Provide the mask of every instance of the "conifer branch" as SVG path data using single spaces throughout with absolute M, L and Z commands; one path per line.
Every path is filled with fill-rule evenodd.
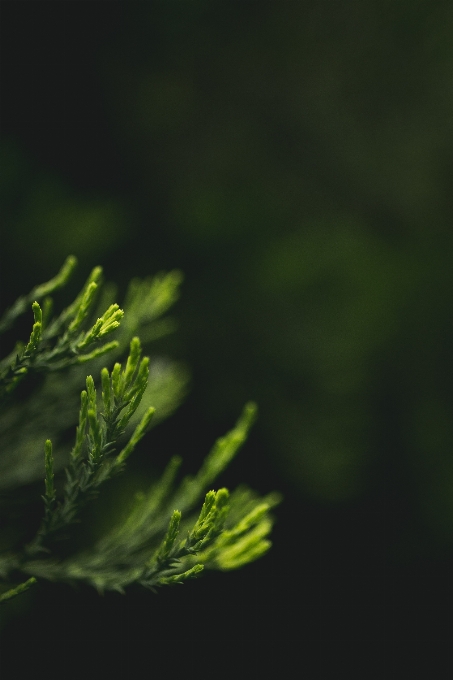
M 37 583 L 37 579 L 35 577 L 31 577 L 26 581 L 15 587 L 8 590 L 0 595 L 0 605 L 7 601 L 26 591 L 33 585 Z
M 0 333 L 4 332 L 12 326 L 17 318 L 28 310 L 31 303 L 36 300 L 36 301 L 47 297 L 66 285 L 75 269 L 77 265 L 77 259 L 73 256 L 69 256 L 58 273 L 54 278 L 43 284 L 36 286 L 28 295 L 20 297 L 16 301 L 3 315 L 0 320 Z
M 0 362 L 0 399 L 10 394 L 31 370 L 42 373 L 59 370 L 94 359 L 118 347 L 118 341 L 98 345 L 107 335 L 118 328 L 124 313 L 116 304 L 110 306 L 91 328 L 84 333 L 81 328 L 93 306 L 103 269 L 96 267 L 91 273 L 83 289 L 74 302 L 46 327 L 43 326 L 44 315 L 39 303 L 35 300 L 32 305 L 34 322 L 29 341 L 24 347 L 17 345 L 13 353 Z M 68 279 L 76 263 L 75 258 L 68 259 L 67 264 L 53 280 L 34 289 L 38 298 L 61 287 Z M 3 328 L 7 328 L 19 314 L 23 312 L 23 301 L 28 299 L 29 295 L 13 305 L 3 324 Z M 49 316 L 51 302 L 46 298 L 46 317 Z M 57 337 L 55 344 L 50 342 Z
M 75 258 L 69 258 L 59 274 L 15 303 L 3 318 L 0 328 L 8 328 L 33 298 L 32 307 L 34 321 L 29 340 L 0 363 L 0 394 L 12 396 L 15 386 L 32 371 L 47 373 L 77 366 L 111 352 L 116 356 L 128 338 L 129 352 L 125 365 L 116 360 L 112 368 L 102 367 L 98 387 L 90 374 L 80 395 L 79 417 L 63 485 L 55 482 L 54 448 L 49 437 L 44 445 L 44 512 L 41 524 L 33 540 L 21 550 L 0 555 L 0 575 L 6 582 L 10 574 L 19 572 L 32 578 L 0 595 L 0 603 L 27 589 L 39 578 L 67 581 L 82 581 L 102 590 L 109 589 L 121 592 L 134 583 L 153 590 L 160 586 L 181 583 L 196 577 L 206 568 L 225 570 L 237 568 L 263 555 L 270 547 L 269 535 L 273 522 L 269 512 L 280 500 L 275 494 L 263 499 L 244 487 L 230 494 L 226 488 L 206 491 L 231 461 L 245 440 L 256 415 L 256 404 L 248 403 L 233 429 L 216 442 L 197 474 L 185 478 L 176 486 L 176 479 L 181 460 L 176 456 L 171 459 L 160 479 L 146 491 L 138 493 L 129 513 L 91 548 L 62 559 L 59 550 L 61 540 L 67 538 L 72 525 L 79 521 L 82 509 L 95 498 L 106 481 L 123 470 L 129 457 L 148 430 L 156 410 L 146 397 L 149 388 L 150 358 L 142 356 L 142 345 L 135 332 L 144 329 L 149 338 L 165 331 L 165 320 L 159 328 L 159 318 L 177 298 L 181 274 L 175 271 L 141 282 L 136 280 L 131 283 L 125 304 L 126 316 L 118 304 L 108 301 L 106 311 L 90 322 L 102 277 L 101 267 L 94 268 L 76 299 L 58 316 L 51 319 L 53 304 L 50 295 L 67 281 L 75 265 Z M 105 336 L 118 331 L 118 341 L 104 342 Z M 202 509 L 192 514 L 203 497 Z

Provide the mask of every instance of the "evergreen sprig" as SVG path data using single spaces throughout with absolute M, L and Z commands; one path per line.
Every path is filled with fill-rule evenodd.
M 81 392 L 81 405 L 75 443 L 70 456 L 70 464 L 66 469 L 66 483 L 62 501 L 55 505 L 55 492 L 53 486 L 53 463 L 51 442 L 47 440 L 45 457 L 46 467 L 46 493 L 45 497 L 46 513 L 41 527 L 34 542 L 26 549 L 29 555 L 41 551 L 50 538 L 73 523 L 82 507 L 95 496 L 100 485 L 121 469 L 124 463 L 146 431 L 155 411 L 153 407 L 149 407 L 133 432 L 126 446 L 114 457 L 117 442 L 124 433 L 140 402 L 148 382 L 149 360 L 146 356 L 140 360 L 141 354 L 140 340 L 133 337 L 130 347 L 130 352 L 124 371 L 118 362 L 110 373 L 106 367 L 101 370 L 102 398 L 103 410 L 98 413 L 98 404 L 97 393 L 92 375 L 86 378 L 86 389 Z
M 18 299 L 6 313 L 0 322 L 0 331 L 7 330 L 19 315 L 25 311 L 25 303 L 34 295 L 36 299 L 32 304 L 34 322 L 29 341 L 25 346 L 18 343 L 11 354 L 0 362 L 0 398 L 12 392 L 30 371 L 45 372 L 64 369 L 72 365 L 84 363 L 101 356 L 118 347 L 118 341 L 100 344 L 106 335 L 118 328 L 124 313 L 117 304 L 112 304 L 90 329 L 83 331 L 83 325 L 93 307 L 103 270 L 97 266 L 91 273 L 84 287 L 74 302 L 47 326 L 45 324 L 50 314 L 52 302 L 48 295 L 63 286 L 68 280 L 76 264 L 76 259 L 70 256 L 56 277 L 47 283 L 36 287 L 29 295 Z M 45 297 L 44 313 L 37 299 Z
M 80 407 L 74 442 L 65 471 L 65 484 L 56 483 L 54 447 L 48 438 L 44 447 L 44 515 L 34 539 L 22 548 L 0 554 L 0 573 L 6 590 L 0 597 L 2 603 L 27 589 L 39 579 L 86 582 L 101 591 L 108 589 L 122 592 L 134 583 L 151 589 L 164 585 L 184 582 L 199 575 L 205 567 L 224 570 L 237 568 L 263 555 L 270 547 L 268 536 L 272 527 L 271 508 L 279 502 L 277 494 L 262 498 L 243 487 L 231 494 L 224 488 L 206 491 L 235 455 L 245 440 L 256 415 L 256 405 L 247 404 L 235 427 L 215 444 L 198 473 L 175 484 L 181 459 L 177 456 L 171 459 L 160 479 L 148 491 L 138 493 L 128 514 L 89 549 L 63 557 L 60 548 L 62 539 L 69 537 L 72 525 L 80 520 L 81 510 L 96 497 L 102 484 L 123 470 L 127 460 L 148 430 L 155 411 L 145 398 L 149 390 L 150 358 L 143 356 L 140 339 L 130 333 L 154 322 L 176 300 L 181 275 L 176 272 L 151 280 L 132 282 L 125 307 L 132 312 L 128 325 L 129 353 L 125 364 L 116 361 L 112 368 L 102 367 L 98 387 L 90 374 L 80 395 Z M 19 299 L 3 317 L 0 328 L 7 329 L 31 301 L 34 322 L 29 342 L 1 363 L 0 384 L 3 394 L 13 395 L 14 387 L 32 371 L 61 371 L 109 353 L 116 354 L 124 343 L 123 311 L 112 301 L 94 323 L 89 321 L 101 278 L 101 268 L 95 268 L 75 301 L 55 319 L 50 320 L 52 304 L 48 295 L 66 283 L 75 265 L 75 258 L 68 258 L 60 273 L 46 284 L 36 287 L 29 295 Z M 113 331 L 119 331 L 119 341 L 102 344 L 105 337 Z M 7 586 L 12 574 L 30 578 L 16 585 Z M 193 512 L 204 495 L 200 512 Z M 43 309 L 37 301 L 44 297 Z
M 0 333 L 4 332 L 12 326 L 17 318 L 28 310 L 33 301 L 43 299 L 65 286 L 69 280 L 77 265 L 77 259 L 73 256 L 69 256 L 56 276 L 47 282 L 34 287 L 31 292 L 27 295 L 19 297 L 16 301 L 10 308 L 6 310 L 0 320 Z

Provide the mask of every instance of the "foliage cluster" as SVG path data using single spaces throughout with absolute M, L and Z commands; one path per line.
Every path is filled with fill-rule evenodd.
M 76 300 L 55 317 L 51 295 L 68 282 L 76 264 L 75 257 L 69 257 L 56 277 L 17 300 L 0 320 L 0 331 L 5 332 L 31 306 L 35 318 L 28 343 L 20 343 L 0 362 L 0 435 L 3 478 L 0 485 L 4 493 L 42 476 L 42 428 L 48 426 L 53 438 L 46 438 L 44 449 L 44 514 L 34 536 L 29 541 L 0 546 L 0 576 L 3 582 L 2 603 L 43 579 L 87 583 L 100 590 L 123 590 L 134 583 L 153 589 L 165 584 L 182 583 L 198 575 L 205 567 L 223 570 L 236 569 L 261 556 L 269 549 L 272 519 L 268 512 L 279 500 L 275 493 L 262 498 L 244 486 L 230 494 L 227 489 L 207 490 L 232 459 L 244 441 L 257 412 L 254 404 L 247 404 L 234 428 L 216 442 L 198 473 L 176 482 L 181 459 L 173 456 L 160 478 L 148 490 L 137 493 L 126 515 L 93 544 L 71 552 L 66 547 L 74 524 L 80 522 L 81 512 L 98 494 L 101 486 L 123 470 L 128 459 L 157 416 L 163 417 L 172 411 L 182 396 L 185 379 L 176 365 L 162 365 L 143 355 L 138 333 L 148 341 L 172 330 L 171 320 L 161 318 L 177 297 L 181 274 L 175 271 L 142 281 L 131 281 L 123 309 L 111 300 L 116 291 L 107 285 L 101 292 L 102 269 L 96 266 Z M 90 374 L 80 395 L 79 417 L 73 447 L 67 452 L 61 432 L 71 424 L 70 412 L 89 360 L 100 372 L 98 384 Z M 36 382 L 28 392 L 22 389 L 28 378 Z M 126 362 L 114 361 L 129 346 Z M 110 358 L 111 367 L 100 364 Z M 64 480 L 57 473 L 64 467 Z M 118 338 L 110 340 L 113 331 Z

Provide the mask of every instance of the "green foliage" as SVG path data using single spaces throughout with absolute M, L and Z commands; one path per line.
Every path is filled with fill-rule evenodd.
M 66 368 L 72 365 L 83 363 L 100 356 L 119 346 L 117 342 L 106 343 L 97 347 L 90 352 L 86 351 L 102 338 L 117 328 L 124 313 L 116 304 L 110 306 L 88 331 L 83 332 L 81 328 L 93 304 L 102 272 L 101 268 L 97 267 L 92 272 L 85 286 L 75 301 L 45 328 L 43 311 L 36 299 L 32 305 L 34 322 L 29 341 L 25 346 L 18 342 L 11 355 L 2 360 L 0 367 L 0 398 L 15 390 L 19 382 L 24 379 L 30 370 L 37 372 L 47 372 Z M 19 299 L 0 321 L 0 329 L 5 330 L 10 327 L 16 318 L 26 310 L 25 303 L 34 295 L 39 298 L 56 290 L 67 281 L 76 263 L 75 258 L 70 256 L 56 278 L 34 289 L 30 295 Z M 45 309 L 47 317 L 52 307 L 51 299 L 45 297 Z
M 98 494 L 101 486 L 124 469 L 127 460 L 162 408 L 165 416 L 180 400 L 184 380 L 174 365 L 161 376 L 157 389 L 165 394 L 155 408 L 149 401 L 157 392 L 148 390 L 154 362 L 142 354 L 142 345 L 135 332 L 143 330 L 147 340 L 163 335 L 173 327 L 170 321 L 159 319 L 177 298 L 181 275 L 175 272 L 132 283 L 125 300 L 126 316 L 117 304 L 101 299 L 108 309 L 93 320 L 103 270 L 95 268 L 75 301 L 54 319 L 50 295 L 67 283 L 77 261 L 71 256 L 56 277 L 18 300 L 0 320 L 0 331 L 5 331 L 31 306 L 35 318 L 28 343 L 16 347 L 0 364 L 0 397 L 2 406 L 3 444 L 17 445 L 5 460 L 13 470 L 1 486 L 15 488 L 21 482 L 35 479 L 33 457 L 20 461 L 21 434 L 28 446 L 42 451 L 41 429 L 33 440 L 24 424 L 28 414 L 34 414 L 32 403 L 43 419 L 56 415 L 55 398 L 61 410 L 65 395 L 73 405 L 72 392 L 80 388 L 81 366 L 90 360 L 100 371 L 98 382 L 89 374 L 80 395 L 80 408 L 74 443 L 68 454 L 47 438 L 44 447 L 44 514 L 33 539 L 5 546 L 0 554 L 0 576 L 3 581 L 2 603 L 26 590 L 40 578 L 70 582 L 82 581 L 102 591 L 107 589 L 121 591 L 135 583 L 152 589 L 165 584 L 182 583 L 197 576 L 205 567 L 224 570 L 235 569 L 263 555 L 271 547 L 267 537 L 273 524 L 268 512 L 280 500 L 274 493 L 263 499 L 244 487 L 230 495 L 227 489 L 206 491 L 231 460 L 245 440 L 256 415 L 256 405 L 248 403 L 233 430 L 217 441 L 197 474 L 175 483 L 181 459 L 173 457 L 159 480 L 146 492 L 138 493 L 128 513 L 92 545 L 71 552 L 64 548 L 74 524 L 81 521 L 81 512 Z M 99 359 L 117 358 L 128 342 L 129 350 L 126 362 L 100 367 Z M 37 385 L 15 402 L 24 380 L 34 375 Z M 54 424 L 54 433 L 68 424 L 65 416 Z M 104 338 L 116 330 L 117 340 L 106 342 Z M 62 381 L 48 381 L 56 372 Z M 57 472 L 65 467 L 65 482 Z M 204 496 L 200 512 L 195 509 Z

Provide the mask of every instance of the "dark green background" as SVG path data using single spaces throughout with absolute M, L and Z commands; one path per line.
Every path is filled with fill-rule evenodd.
M 263 493 L 278 488 L 285 494 L 274 533 L 275 546 L 270 556 L 236 574 L 217 576 L 157 596 L 133 592 L 127 600 L 43 587 L 30 610 L 4 633 L 3 656 L 11 659 L 21 637 L 34 637 L 36 651 L 45 637 L 38 621 L 45 620 L 59 651 L 74 634 L 78 645 L 95 645 L 99 634 L 107 656 L 125 665 L 127 656 L 164 667 L 169 640 L 174 640 L 184 659 L 171 658 L 178 668 L 202 669 L 207 647 L 217 650 L 209 663 L 235 665 L 239 658 L 285 677 L 284 664 L 296 660 L 301 677 L 328 678 L 355 665 L 366 678 L 403 677 L 409 660 L 441 658 L 427 651 L 435 638 L 441 650 L 453 631 L 440 623 L 451 605 L 453 528 L 452 278 L 453 214 L 453 7 L 450 2 L 417 1 L 169 1 L 152 2 L 2 2 L 2 306 L 38 281 L 51 277 L 69 252 L 79 256 L 81 275 L 100 262 L 122 291 L 130 277 L 179 267 L 185 274 L 182 298 L 175 311 L 180 328 L 166 351 L 189 364 L 193 375 L 190 395 L 180 411 L 151 435 L 160 451 L 180 452 L 195 466 L 216 436 L 229 428 L 247 399 L 257 400 L 261 414 L 251 439 L 222 482 L 231 485 L 245 480 Z

